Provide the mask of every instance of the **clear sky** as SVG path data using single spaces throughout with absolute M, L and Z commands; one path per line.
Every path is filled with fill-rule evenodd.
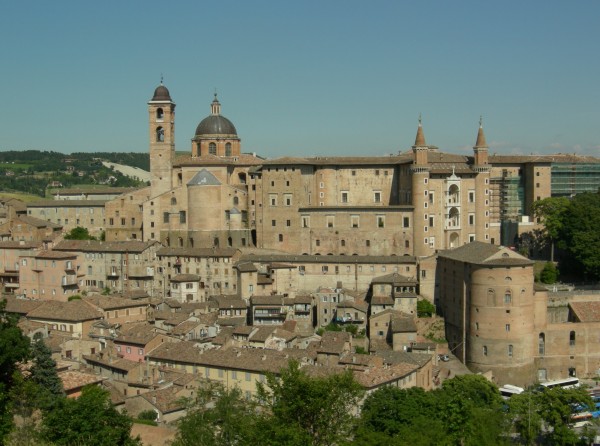
M 187 152 L 197 124 L 209 114 L 215 88 L 222 106 L 222 113 L 234 123 L 242 140 L 242 150 L 269 157 L 317 155 L 382 155 L 407 150 L 414 142 L 418 117 L 421 112 L 427 142 L 453 153 L 471 153 L 481 114 L 491 153 L 574 153 L 600 156 L 600 1 L 373 1 L 337 0 L 169 1 L 139 0 L 91 2 L 78 0 L 40 1 L 3 1 L 0 15 L 2 102 L 0 109 L 0 150 L 35 149 L 61 151 L 148 151 L 147 104 L 162 74 L 176 104 L 176 149 Z

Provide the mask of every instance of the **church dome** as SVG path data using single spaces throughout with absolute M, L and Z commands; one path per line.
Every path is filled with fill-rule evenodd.
M 233 135 L 237 136 L 237 132 L 235 127 L 231 121 L 220 114 L 220 104 L 215 95 L 215 98 L 211 105 L 211 115 L 202 120 L 196 128 L 195 136 L 214 135 Z
M 154 101 L 171 101 L 169 90 L 163 85 L 161 80 L 161 84 L 155 89 L 154 94 L 151 100 Z

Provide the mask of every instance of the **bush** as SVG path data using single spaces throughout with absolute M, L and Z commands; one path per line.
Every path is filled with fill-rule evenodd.
M 553 284 L 557 282 L 559 272 L 554 263 L 550 262 L 547 262 L 544 267 L 540 275 L 540 279 L 542 283 L 547 284 Z
M 141 412 L 140 412 L 137 417 L 138 420 L 143 420 L 156 421 L 157 415 L 157 413 L 153 410 L 146 410 Z
M 73 295 L 68 297 L 68 301 L 81 300 L 81 295 L 77 294 L 75 295 Z
M 417 313 L 418 317 L 431 317 L 435 312 L 435 307 L 432 303 L 427 300 L 423 299 L 419 299 L 417 303 Z
M 364 348 L 360 346 L 356 346 L 358 347 L 355 347 L 355 353 L 358 354 L 368 354 L 367 350 Z

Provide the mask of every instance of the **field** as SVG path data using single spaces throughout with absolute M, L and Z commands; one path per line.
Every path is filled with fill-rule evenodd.
M 27 169 L 33 166 L 33 164 L 20 163 L 6 162 L 4 163 L 0 163 L 0 169 L 5 169 L 9 170 L 16 169 Z
M 24 193 L 18 193 L 0 192 L 0 199 L 4 200 L 8 199 L 13 198 L 26 202 L 39 201 L 43 199 L 42 197 L 36 195 L 32 195 Z

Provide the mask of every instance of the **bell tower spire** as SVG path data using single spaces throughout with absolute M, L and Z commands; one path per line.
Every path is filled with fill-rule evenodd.
M 156 196 L 169 190 L 172 188 L 172 181 L 171 176 L 175 150 L 175 136 L 174 132 L 175 120 L 175 104 L 172 100 L 168 89 L 164 86 L 162 74 L 159 86 L 155 90 L 152 99 L 148 102 L 149 122 L 149 133 L 151 184 L 152 195 Z

